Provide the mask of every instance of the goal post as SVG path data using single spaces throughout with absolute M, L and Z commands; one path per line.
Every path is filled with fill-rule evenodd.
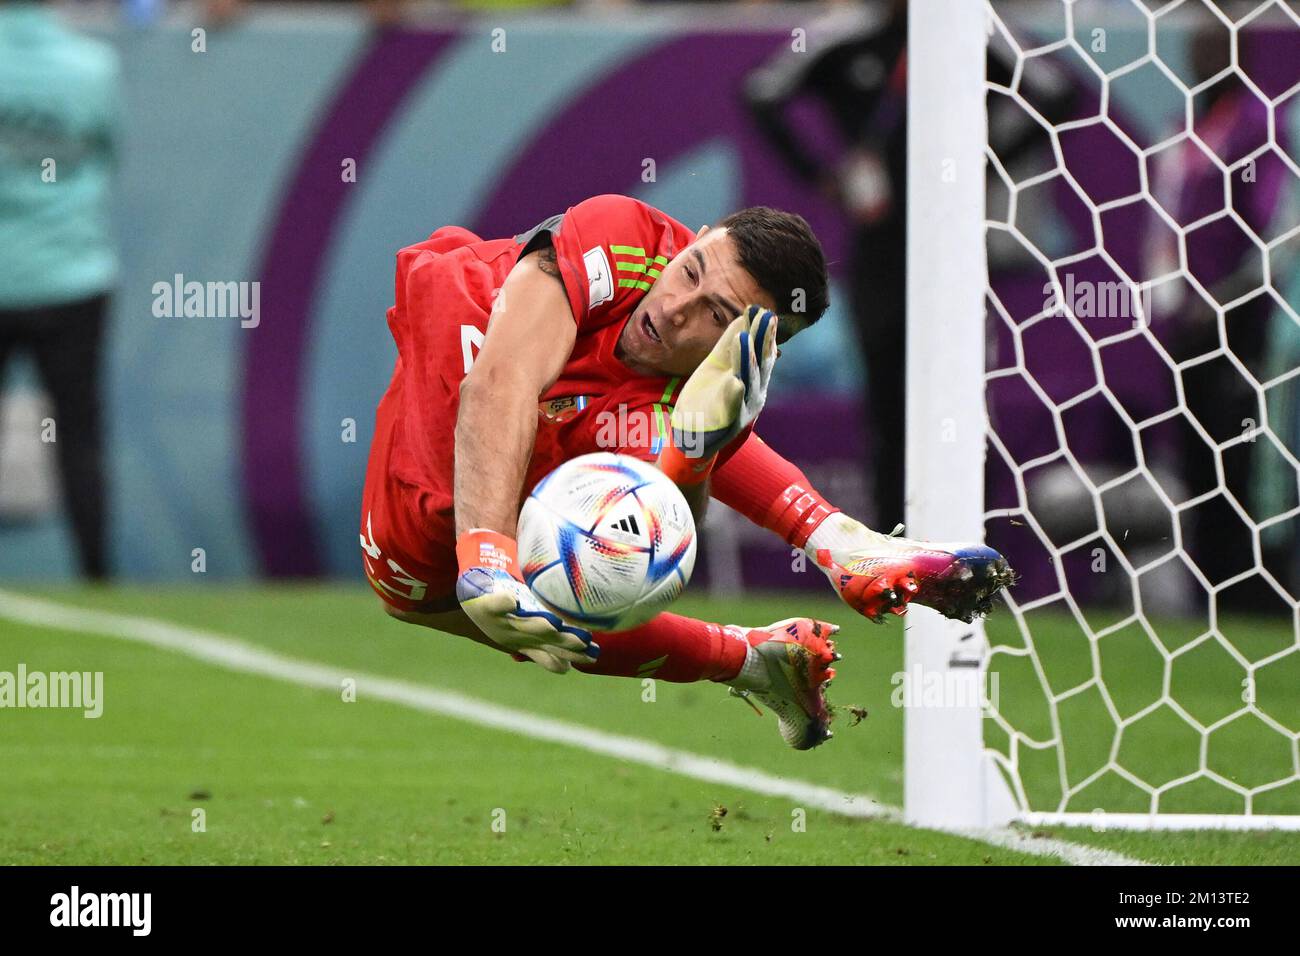
M 905 518 L 909 538 L 981 541 L 985 444 L 984 381 L 984 149 L 985 12 L 982 4 L 968 0 L 915 0 L 909 5 L 908 72 L 907 292 Z M 1007 791 L 983 752 L 981 699 L 987 655 L 982 625 L 949 621 L 927 608 L 912 607 L 905 618 L 904 723 L 904 813 L 909 822 L 932 827 L 980 827 L 1004 822 L 1012 809 Z
M 904 813 L 912 824 L 959 831 L 1020 823 L 1115 829 L 1300 829 L 1300 344 L 1300 63 L 1278 53 L 1300 46 L 1300 12 L 1279 1 L 1078 4 L 1064 0 L 913 0 L 909 5 L 908 73 L 906 519 L 908 537 L 987 542 L 1004 551 L 1022 577 L 987 622 L 960 625 L 919 606 L 908 610 L 904 635 Z

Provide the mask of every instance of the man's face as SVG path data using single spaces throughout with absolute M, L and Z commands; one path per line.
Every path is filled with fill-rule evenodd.
M 625 326 L 619 340 L 617 354 L 624 363 L 641 374 L 688 376 L 698 367 L 736 316 L 749 304 L 756 304 L 775 311 L 775 302 L 737 262 L 734 245 L 724 229 L 701 228 L 697 238 L 666 265 Z

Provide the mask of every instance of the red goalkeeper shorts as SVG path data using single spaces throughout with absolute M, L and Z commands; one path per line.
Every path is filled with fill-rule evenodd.
M 399 610 L 438 613 L 458 608 L 454 590 L 459 568 L 455 552 L 455 532 L 453 515 L 432 506 L 433 492 L 397 478 L 389 470 L 400 412 L 401 363 L 377 410 L 375 431 L 369 455 L 361 512 L 360 542 L 367 580 L 383 600 Z

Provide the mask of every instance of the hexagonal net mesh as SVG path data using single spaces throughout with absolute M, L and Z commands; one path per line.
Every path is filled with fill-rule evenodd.
M 993 2 L 989 5 L 986 396 L 989 418 L 985 521 L 988 541 L 1005 553 L 1022 578 L 990 621 L 985 742 L 1023 811 L 1300 815 L 1300 115 L 1300 10 L 1282 1 Z

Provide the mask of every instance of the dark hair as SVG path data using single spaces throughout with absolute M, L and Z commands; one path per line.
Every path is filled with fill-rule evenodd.
M 774 300 L 781 320 L 778 341 L 784 342 L 796 333 L 818 321 L 829 306 L 828 272 L 822 247 L 805 219 L 798 215 L 763 206 L 754 206 L 732 213 L 717 224 L 735 242 L 739 263 Z

